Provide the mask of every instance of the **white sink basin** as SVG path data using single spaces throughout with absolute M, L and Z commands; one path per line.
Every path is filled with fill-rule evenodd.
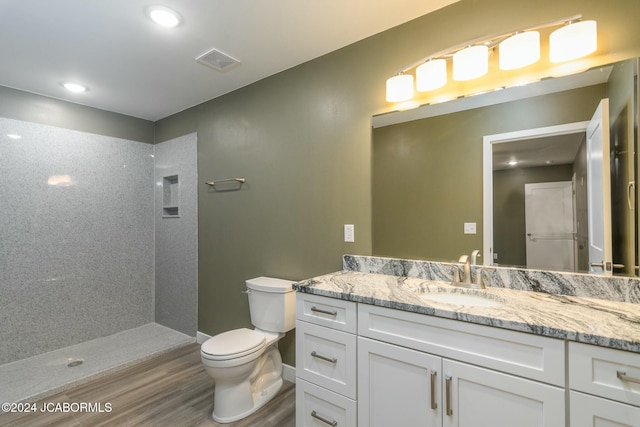
M 479 294 L 446 292 L 442 292 L 424 293 L 419 296 L 427 302 L 431 302 L 442 303 L 451 305 L 464 306 L 496 307 L 502 305 L 502 302 Z

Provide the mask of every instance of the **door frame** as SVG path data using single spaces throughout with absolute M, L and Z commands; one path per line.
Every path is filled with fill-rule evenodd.
M 586 133 L 587 127 L 590 121 L 577 122 L 551 126 L 527 129 L 518 131 L 483 136 L 483 255 L 483 265 L 493 265 L 493 169 L 492 148 L 494 144 L 518 141 L 525 141 L 529 139 L 541 137 L 563 135 L 578 133 Z

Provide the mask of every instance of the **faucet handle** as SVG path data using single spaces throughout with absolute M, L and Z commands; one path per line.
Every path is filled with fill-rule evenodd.
M 486 286 L 482 277 L 482 274 L 484 270 L 483 268 L 478 268 L 476 271 L 476 275 L 474 284 L 475 286 L 474 287 L 482 289 L 486 289 Z

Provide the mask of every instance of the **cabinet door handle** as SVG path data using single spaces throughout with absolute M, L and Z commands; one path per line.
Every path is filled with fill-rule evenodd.
M 446 415 L 449 416 L 453 415 L 453 411 L 451 407 L 451 393 L 452 377 L 450 376 L 446 376 L 445 379 L 445 389 L 446 387 L 445 397 Z
M 329 421 L 329 420 L 317 414 L 315 410 L 314 409 L 311 413 L 311 417 L 312 417 L 322 422 L 334 427 L 338 425 L 338 422 L 334 420 L 333 421 Z
M 313 312 L 325 314 L 333 316 L 336 316 L 338 311 L 332 310 L 331 311 L 318 308 L 316 306 L 312 306 L 310 310 Z
M 334 357 L 329 357 L 318 354 L 316 351 L 312 351 L 311 354 L 312 357 L 320 359 L 334 364 L 338 362 L 337 361 L 338 359 Z
M 626 375 L 626 372 L 618 371 L 616 371 L 617 377 L 619 379 L 622 381 L 635 383 L 640 384 L 640 378 L 636 378 L 629 376 Z
M 437 375 L 437 371 L 432 371 L 430 375 L 430 390 L 431 398 L 430 396 L 431 404 L 431 409 L 435 410 L 436 408 L 437 410 L 437 405 L 435 392 Z

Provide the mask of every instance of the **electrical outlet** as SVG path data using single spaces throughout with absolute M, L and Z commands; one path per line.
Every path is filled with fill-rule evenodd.
M 464 223 L 464 234 L 476 234 L 476 223 L 474 222 L 470 222 L 472 223 Z
M 344 242 L 355 242 L 354 225 L 352 224 L 345 224 L 344 227 Z

